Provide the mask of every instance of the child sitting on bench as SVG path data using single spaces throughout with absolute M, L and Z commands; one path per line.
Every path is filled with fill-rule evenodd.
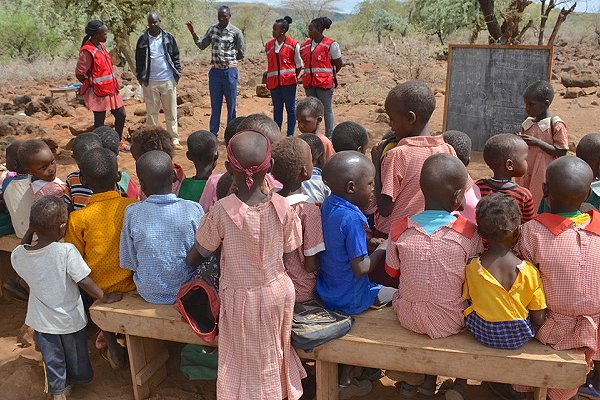
M 210 131 L 201 130 L 191 133 L 187 140 L 187 150 L 186 155 L 187 159 L 193 162 L 196 172 L 194 176 L 183 180 L 179 191 L 179 196 L 183 199 L 199 202 L 208 181 L 216 165 L 219 156 L 218 149 L 218 142 L 215 136 Z
M 19 164 L 23 166 L 27 171 L 31 177 L 31 185 L 33 200 L 40 198 L 45 195 L 51 195 L 63 199 L 65 186 L 62 181 L 56 177 L 56 163 L 54 155 L 48 146 L 43 140 L 37 139 L 32 139 L 24 142 L 20 147 L 18 152 Z

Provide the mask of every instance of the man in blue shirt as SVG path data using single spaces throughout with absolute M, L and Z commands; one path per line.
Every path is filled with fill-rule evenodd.
M 160 151 L 150 151 L 139 158 L 136 164 L 136 171 L 143 191 L 147 197 L 145 201 L 133 204 L 126 208 L 120 243 L 120 263 L 122 267 L 134 271 L 133 278 L 139 293 L 146 301 L 155 304 L 173 304 L 180 287 L 192 278 L 196 270 L 186 264 L 186 256 L 194 245 L 196 232 L 204 213 L 201 206 L 197 203 L 179 198 L 171 193 L 173 177 L 172 160 L 167 153 Z
M 382 286 L 369 282 L 368 272 L 376 265 L 384 261 L 386 242 L 382 243 L 369 257 L 367 249 L 367 240 L 365 230 L 368 221 L 360 209 L 367 206 L 373 193 L 375 171 L 372 163 L 367 157 L 357 151 L 346 151 L 337 154 L 330 159 L 323 172 L 324 179 L 332 191 L 332 195 L 325 199 L 321 208 L 323 231 L 326 250 L 320 255 L 320 269 L 317 278 L 316 291 L 326 308 L 337 310 L 350 314 L 358 314 L 377 304 L 390 302 L 394 289 L 385 288 L 379 297 Z

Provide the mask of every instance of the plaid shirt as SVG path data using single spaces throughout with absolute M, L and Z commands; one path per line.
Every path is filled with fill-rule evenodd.
M 209 28 L 203 38 L 196 41 L 196 45 L 202 50 L 212 44 L 211 63 L 213 67 L 223 69 L 229 67 L 233 67 L 237 66 L 237 61 L 244 58 L 245 46 L 242 31 L 232 24 L 228 24 L 225 28 L 221 28 L 218 24 Z

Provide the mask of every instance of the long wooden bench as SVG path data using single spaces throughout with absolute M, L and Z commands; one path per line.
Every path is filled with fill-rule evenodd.
M 298 352 L 302 358 L 315 360 L 317 369 L 317 400 L 338 400 L 338 364 L 345 364 L 436 375 L 451 376 L 486 381 L 519 384 L 538 387 L 534 395 L 535 400 L 545 399 L 547 387 L 572 388 L 584 383 L 586 375 L 586 363 L 583 351 L 556 351 L 534 340 L 518 350 L 511 351 L 490 349 L 478 343 L 466 332 L 449 338 L 432 340 L 424 336 L 407 331 L 400 326 L 392 309 L 385 309 L 367 312 L 356 317 L 356 321 L 349 334 L 319 347 L 312 353 Z M 92 320 L 103 330 L 125 334 L 127 342 L 135 400 L 142 400 L 149 396 L 152 389 L 165 379 L 167 373 L 165 364 L 169 356 L 162 341 L 170 341 L 208 345 L 195 335 L 172 306 L 151 305 L 135 294 L 126 294 L 121 302 L 110 304 L 95 303 L 90 310 Z

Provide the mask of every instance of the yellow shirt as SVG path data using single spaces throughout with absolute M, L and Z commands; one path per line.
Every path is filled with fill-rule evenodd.
M 546 301 L 541 278 L 538 270 L 531 262 L 523 261 L 518 267 L 519 273 L 509 292 L 498 282 L 494 276 L 481 265 L 479 258 L 474 258 L 466 267 L 466 278 L 463 287 L 463 298 L 473 302 L 464 312 L 465 317 L 474 311 L 483 319 L 490 322 L 496 322 L 522 320 L 527 318 L 530 310 L 541 310 L 546 308 Z
M 125 208 L 136 201 L 135 199 L 123 198 L 116 190 L 92 195 L 86 207 L 72 212 L 69 217 L 65 241 L 75 245 L 91 269 L 90 278 L 105 292 L 128 292 L 136 289 L 132 277 L 134 272 L 120 268 L 119 251 L 121 230 L 122 230 Z

